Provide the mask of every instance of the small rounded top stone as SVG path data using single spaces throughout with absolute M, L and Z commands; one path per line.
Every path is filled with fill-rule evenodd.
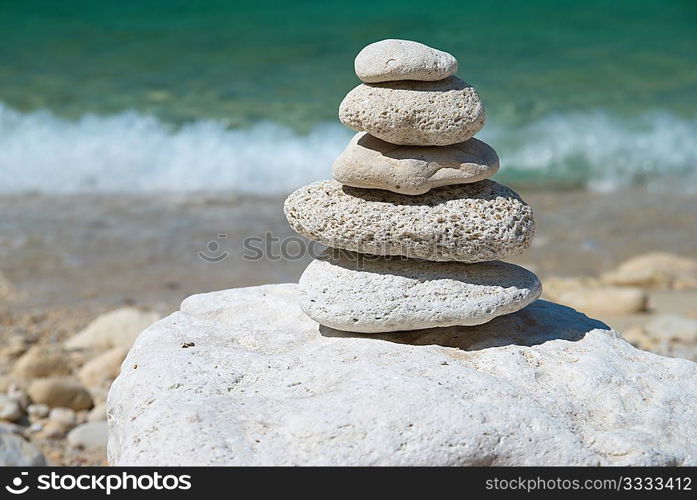
M 435 81 L 444 79 L 455 74 L 458 68 L 457 60 L 450 54 L 430 47 L 419 42 L 395 39 L 386 39 L 371 44 L 362 49 L 357 56 L 354 63 L 356 75 L 364 82 L 373 83 L 404 80 Z

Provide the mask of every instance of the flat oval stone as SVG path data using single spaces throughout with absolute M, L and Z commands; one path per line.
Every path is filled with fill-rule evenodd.
M 424 194 L 433 188 L 449 185 L 477 182 L 495 174 L 499 168 L 499 160 L 495 151 L 485 143 L 475 138 L 449 146 L 400 146 L 389 143 L 362 132 L 355 135 L 347 147 L 334 163 L 332 169 L 333 178 L 342 184 L 354 187 L 382 189 L 409 195 Z
M 446 79 L 434 82 L 405 81 L 359 85 L 349 92 L 340 105 L 339 117 L 343 124 L 356 131 L 364 131 L 387 142 L 400 145 L 443 146 L 463 142 L 475 135 L 485 124 L 485 110 L 475 89 L 457 77 L 452 76 Z
M 529 247 L 534 234 L 534 220 L 531 208 L 511 189 L 490 180 L 438 188 L 417 196 L 402 195 L 382 190 L 370 190 L 343 186 L 332 179 L 314 183 L 298 189 L 287 198 L 284 205 L 284 212 L 291 227 L 300 234 L 330 247 L 377 255 L 401 255 L 435 261 L 484 262 L 519 254 Z
M 363 333 L 389 332 L 439 327 L 480 325 L 502 315 L 520 310 L 538 298 L 542 290 L 540 282 L 533 273 L 519 266 L 498 261 L 474 264 L 455 262 L 436 262 L 398 257 L 383 257 L 367 256 L 351 252 L 334 250 L 328 251 L 309 265 L 300 278 L 301 306 L 305 313 L 320 324 L 339 330 Z
M 357 56 L 354 63 L 356 75 L 363 81 L 370 83 L 405 80 L 434 81 L 444 79 L 456 73 L 458 68 L 457 60 L 449 53 L 432 48 L 419 42 L 395 39 L 387 39 L 370 44 L 362 49 Z

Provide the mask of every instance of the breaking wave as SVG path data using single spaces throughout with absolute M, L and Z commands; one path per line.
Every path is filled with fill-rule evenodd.
M 300 135 L 288 128 L 271 122 L 263 122 L 246 129 L 229 129 L 226 123 L 204 119 L 177 127 L 134 111 L 105 116 L 87 114 L 77 121 L 60 118 L 47 111 L 21 113 L 0 103 L 0 193 L 40 192 L 44 193 L 196 191 L 228 191 L 246 194 L 282 194 L 308 182 L 330 177 L 330 166 L 353 134 L 338 123 L 319 124 L 308 134 Z M 492 120 L 478 136 L 492 145 L 500 155 L 502 168 L 496 179 L 541 187 L 563 184 L 605 190 L 636 184 L 655 186 L 681 179 L 682 186 L 695 190 L 697 177 L 697 118 L 682 118 L 668 112 L 654 111 L 632 119 L 596 112 L 551 115 L 524 126 L 495 125 Z

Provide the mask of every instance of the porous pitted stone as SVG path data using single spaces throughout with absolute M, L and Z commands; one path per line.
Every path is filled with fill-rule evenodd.
M 291 227 L 300 234 L 330 247 L 378 255 L 401 255 L 435 261 L 460 261 L 469 263 L 496 260 L 521 253 L 529 247 L 534 233 L 534 220 L 531 208 L 511 189 L 489 180 L 468 184 L 442 187 L 418 196 L 403 195 L 381 190 L 369 190 L 344 186 L 333 180 L 314 183 L 299 189 L 290 195 L 285 202 L 284 211 Z
M 365 131 L 385 141 L 398 145 L 442 146 L 463 142 L 475 135 L 485 124 L 485 110 L 475 89 L 467 83 L 452 75 L 447 79 L 434 82 L 405 81 L 370 84 L 361 84 L 349 92 L 340 105 L 338 118 L 347 126 L 357 131 Z

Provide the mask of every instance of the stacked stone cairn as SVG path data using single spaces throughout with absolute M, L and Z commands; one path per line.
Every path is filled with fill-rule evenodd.
M 477 325 L 522 309 L 541 295 L 541 283 L 530 270 L 498 260 L 524 252 L 530 245 L 535 230 L 532 209 L 511 189 L 488 179 L 500 168 L 497 154 L 489 145 L 473 137 L 485 124 L 485 110 L 475 89 L 455 75 L 459 65 L 452 55 L 412 41 L 389 39 L 366 46 L 355 59 L 355 73 L 364 82 L 348 93 L 338 109 L 342 123 L 358 132 L 331 168 L 334 180 L 320 181 L 298 189 L 288 197 L 283 210 L 293 230 L 330 248 L 310 264 L 300 278 L 301 305 L 306 314 L 325 327 L 352 332 L 377 333 L 441 327 Z

